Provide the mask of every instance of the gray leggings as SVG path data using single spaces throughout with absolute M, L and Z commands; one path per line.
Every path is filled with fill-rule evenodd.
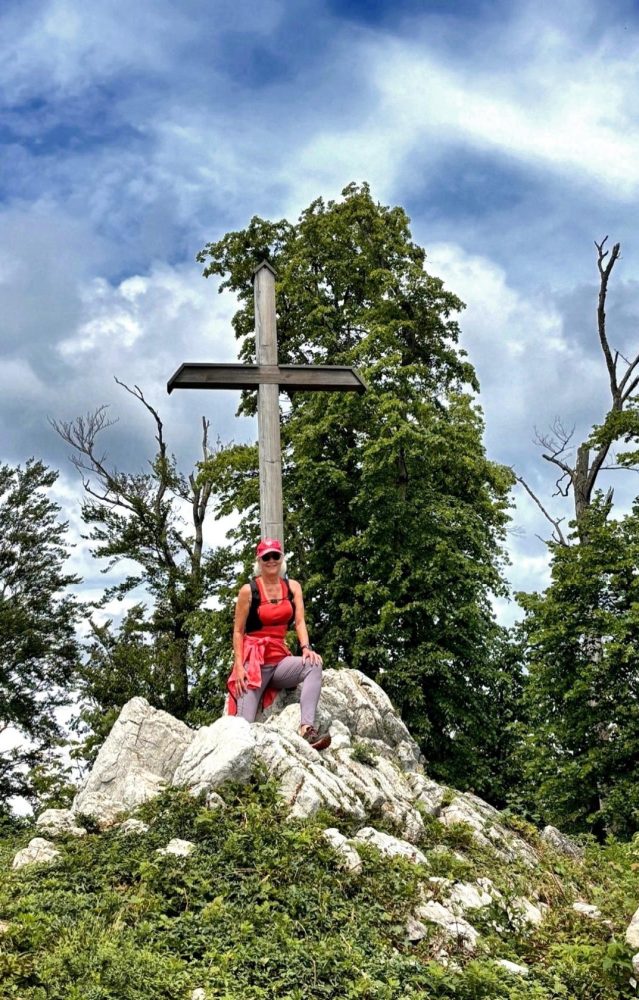
M 277 690 L 296 688 L 302 682 L 300 698 L 301 718 L 301 726 L 314 725 L 316 710 L 320 694 L 322 681 L 322 669 L 320 665 L 312 666 L 308 660 L 305 664 L 300 656 L 287 656 L 274 665 L 263 666 L 261 670 L 261 688 L 250 689 L 237 699 L 237 716 L 249 722 L 254 722 L 264 692 L 269 683 Z

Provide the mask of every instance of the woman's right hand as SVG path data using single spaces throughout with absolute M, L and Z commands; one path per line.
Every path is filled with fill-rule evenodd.
M 248 690 L 248 680 L 245 668 L 243 664 L 235 664 L 231 673 L 230 681 L 234 684 L 236 698 L 238 698 Z

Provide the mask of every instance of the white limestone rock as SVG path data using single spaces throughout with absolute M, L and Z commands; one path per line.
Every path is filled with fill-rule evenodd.
M 51 808 L 46 810 L 40 815 L 36 821 L 36 827 L 43 833 L 49 836 L 69 835 L 77 837 L 85 836 L 87 832 L 85 828 L 77 824 L 75 814 L 69 809 L 59 809 Z
M 626 931 L 625 938 L 627 944 L 632 948 L 636 950 L 639 949 L 639 910 L 637 908 Z
M 172 776 L 172 785 L 180 787 L 187 787 L 195 794 L 204 791 L 212 791 L 228 780 L 243 782 L 248 781 L 253 771 L 254 755 L 256 743 L 255 728 L 239 717 L 223 716 L 210 725 L 198 730 L 190 742 Z
M 118 833 L 126 835 L 142 835 L 147 833 L 149 829 L 149 825 L 141 820 L 136 818 L 130 818 L 118 825 Z
M 354 841 L 369 844 L 375 847 L 383 854 L 389 857 L 402 857 L 414 863 L 428 864 L 426 856 L 412 844 L 406 841 L 378 831 L 372 827 L 364 827 L 357 832 Z
M 336 772 L 335 766 L 330 766 L 326 759 L 326 752 L 318 753 L 295 731 L 289 731 L 288 735 L 280 732 L 269 725 L 255 725 L 254 729 L 256 741 L 255 759 L 263 764 L 277 780 L 280 793 L 290 809 L 290 815 L 294 818 L 306 818 L 312 816 L 323 806 L 343 812 L 358 819 L 363 819 L 365 814 L 364 805 Z
M 217 792 L 210 792 L 206 798 L 206 805 L 207 809 L 214 811 L 219 809 L 222 810 L 226 809 L 226 804 L 222 797 Z
M 442 803 L 449 791 L 447 787 L 439 784 L 418 771 L 407 774 L 406 779 L 415 797 L 414 801 L 420 805 L 428 815 L 438 816 L 441 811 Z
M 542 923 L 544 916 L 544 912 L 541 907 L 534 904 L 526 897 L 516 897 L 510 901 L 506 908 L 510 921 L 521 928 L 527 925 L 532 926 L 538 926 Z
M 336 828 L 328 828 L 323 831 L 323 835 L 339 856 L 339 860 L 340 865 L 344 870 L 352 872 L 360 872 L 362 865 L 362 860 L 356 849 L 350 844 L 345 836 Z
M 489 905 L 493 902 L 493 896 L 483 888 L 477 884 L 462 882 L 458 882 L 453 887 L 446 900 L 446 905 L 456 913 L 464 914 L 467 910 L 476 909 L 480 909 Z
M 515 975 L 525 976 L 529 976 L 529 970 L 526 966 L 504 959 L 495 959 L 495 964 L 503 968 L 507 971 Z
M 597 906 L 580 901 L 578 901 L 572 904 L 572 910 L 593 920 L 599 920 L 601 917 L 601 911 Z
M 182 857 L 186 857 L 193 853 L 196 845 L 192 842 L 178 838 L 173 838 L 167 845 L 165 848 L 158 848 L 155 853 L 162 855 L 172 855 Z
M 474 951 L 480 934 L 468 921 L 454 913 L 442 904 L 435 901 L 430 901 L 416 909 L 415 916 L 418 920 L 434 923 L 443 930 L 446 936 L 457 942 L 465 951 Z
M 8 932 L 10 927 L 10 923 L 4 920 L 0 920 L 0 937 Z
M 152 708 L 144 698 L 136 697 L 126 704 L 101 749 L 84 786 L 75 798 L 72 808 L 74 813 L 93 817 L 102 828 L 111 825 L 124 813 L 128 813 L 155 796 L 172 781 L 174 773 L 195 734 L 186 725 L 165 712 Z
M 639 953 L 637 953 L 631 959 L 633 970 L 636 976 L 639 976 Z
M 60 852 L 53 843 L 43 838 L 37 837 L 31 840 L 27 847 L 17 852 L 13 860 L 12 865 L 13 869 L 19 869 L 27 865 L 38 863 L 48 863 L 56 859 L 60 854 Z
M 534 849 L 524 840 L 501 824 L 499 811 L 471 793 L 459 793 L 448 806 L 442 809 L 438 817 L 444 825 L 449 826 L 455 823 L 465 823 L 472 828 L 474 841 L 482 846 L 490 849 L 502 859 L 508 861 L 518 860 L 530 867 L 537 865 L 538 859 Z
M 525 843 L 499 825 L 497 811 L 473 795 L 460 794 L 446 807 L 442 807 L 450 791 L 423 775 L 420 752 L 383 690 L 357 670 L 326 670 L 320 703 L 320 727 L 329 726 L 334 744 L 320 754 L 299 737 L 299 691 L 282 693 L 260 722 L 251 725 L 235 717 L 224 717 L 196 732 L 164 713 L 151 708 L 143 698 L 134 698 L 123 709 L 72 809 L 74 814 L 85 813 L 95 816 L 101 826 L 110 825 L 170 784 L 209 793 L 209 803 L 222 806 L 213 796 L 216 788 L 228 779 L 246 781 L 259 764 L 275 778 L 292 817 L 308 818 L 324 806 L 363 822 L 369 815 L 379 815 L 392 823 L 401 837 L 412 843 L 418 842 L 424 831 L 423 811 L 440 816 L 442 822 L 470 821 L 477 838 L 507 858 L 526 856 L 536 861 L 534 853 Z M 353 757 L 352 746 L 358 741 L 374 752 L 373 764 L 365 764 Z
M 572 858 L 579 859 L 584 857 L 584 849 L 568 836 L 560 831 L 555 827 L 551 825 L 547 825 L 541 833 L 541 839 L 559 853 Z
M 409 942 L 416 943 L 423 939 L 427 934 L 427 928 L 422 922 L 411 916 L 408 919 L 406 925 L 406 936 Z
M 318 721 L 329 726 L 337 720 L 347 728 L 352 740 L 367 738 L 378 740 L 392 748 L 401 747 L 400 754 L 403 759 L 412 761 L 412 767 L 421 762 L 422 757 L 418 747 L 384 691 L 375 682 L 359 671 L 350 669 L 340 670 L 329 669 L 323 671 L 323 685 L 318 708 Z M 259 721 L 265 720 L 281 713 L 283 706 L 299 702 L 299 689 L 293 692 L 282 692 Z M 295 717 L 299 726 L 299 712 Z
M 351 735 L 348 729 L 340 720 L 336 719 L 331 722 L 329 729 L 329 733 L 331 737 L 331 744 L 330 748 L 332 752 L 351 747 Z
M 204 988 L 199 987 L 192 990 L 191 995 L 191 1000 L 206 1000 L 206 992 Z

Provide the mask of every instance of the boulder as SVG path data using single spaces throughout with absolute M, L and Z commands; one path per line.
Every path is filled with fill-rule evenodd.
M 2 920 L 0 920 L 0 936 L 4 935 L 5 934 L 9 931 L 10 926 L 9 922 Z
M 493 896 L 478 884 L 457 882 L 447 896 L 446 903 L 454 912 L 462 914 L 471 909 L 479 909 L 489 905 L 493 902 Z
M 544 912 L 541 907 L 534 904 L 527 898 L 522 896 L 513 898 L 506 907 L 508 915 L 513 924 L 522 929 L 527 925 L 532 926 L 538 926 L 543 920 L 544 916 Z
M 172 784 L 187 787 L 195 793 L 214 790 L 226 781 L 248 782 L 253 770 L 256 740 L 254 727 L 240 717 L 222 716 L 211 725 L 200 728 L 193 736 L 172 776 Z
M 466 951 L 474 951 L 479 935 L 476 929 L 463 918 L 455 914 L 439 902 L 430 901 L 416 909 L 415 917 L 419 920 L 433 923 L 443 930 L 446 936 L 454 940 Z
M 572 908 L 575 912 L 594 920 L 599 920 L 601 917 L 601 912 L 597 906 L 580 901 L 573 903 Z
M 541 839 L 559 853 L 572 858 L 579 859 L 584 856 L 584 849 L 568 836 L 560 831 L 555 827 L 551 825 L 547 825 L 541 833 Z
M 162 855 L 172 855 L 182 857 L 188 857 L 195 849 L 196 845 L 192 842 L 178 838 L 173 838 L 165 848 L 158 848 L 155 853 Z
M 172 781 L 176 769 L 195 734 L 183 723 L 165 712 L 152 708 L 144 698 L 137 697 L 126 703 L 101 749 L 83 787 L 74 800 L 72 809 L 75 814 L 91 816 L 102 828 L 111 825 L 123 814 L 131 811 L 155 796 Z
M 408 941 L 412 943 L 416 943 L 423 939 L 428 933 L 425 925 L 420 921 L 413 917 L 409 917 L 406 924 L 406 936 Z
M 206 806 L 208 810 L 225 809 L 227 805 L 220 795 L 215 792 L 210 792 L 206 798 Z
M 505 959 L 496 959 L 495 964 L 503 968 L 507 971 L 515 975 L 527 976 L 529 973 L 528 967 Z
M 38 830 L 50 836 L 69 835 L 77 837 L 85 836 L 87 832 L 85 828 L 77 824 L 76 817 L 72 810 L 68 809 L 58 809 L 53 808 L 45 810 L 36 821 L 36 826 Z
M 632 948 L 636 950 L 639 949 L 639 909 L 637 909 L 632 917 L 631 922 L 626 931 L 625 938 L 627 944 Z
M 402 857 L 413 863 L 428 864 L 426 856 L 412 844 L 406 841 L 378 831 L 372 827 L 364 827 L 357 832 L 354 841 L 374 846 L 383 854 L 388 857 Z
M 328 828 L 323 831 L 323 835 L 339 856 L 339 862 L 341 867 L 346 871 L 357 872 L 361 870 L 362 864 L 362 860 L 356 849 L 350 844 L 345 836 L 341 834 L 337 828 Z
M 464 823 L 471 827 L 473 839 L 477 844 L 493 851 L 497 856 L 506 861 L 520 861 L 530 868 L 538 864 L 537 854 L 525 840 L 505 827 L 501 821 L 499 811 L 472 793 L 458 793 L 447 807 L 441 809 L 438 819 L 447 826 L 457 823 Z
M 44 838 L 36 837 L 31 840 L 27 847 L 17 852 L 13 860 L 12 865 L 13 869 L 19 869 L 27 865 L 38 863 L 48 863 L 54 860 L 61 854 L 52 842 L 48 841 Z
M 130 818 L 118 825 L 118 832 L 125 835 L 135 834 L 136 835 L 142 835 L 147 833 L 149 829 L 149 825 L 142 821 L 136 818 Z

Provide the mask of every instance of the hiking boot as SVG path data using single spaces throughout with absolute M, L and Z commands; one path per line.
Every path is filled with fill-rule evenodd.
M 319 751 L 328 748 L 331 743 L 331 736 L 327 733 L 321 734 L 313 727 L 309 727 L 301 734 L 303 739 L 307 741 L 311 747 Z

